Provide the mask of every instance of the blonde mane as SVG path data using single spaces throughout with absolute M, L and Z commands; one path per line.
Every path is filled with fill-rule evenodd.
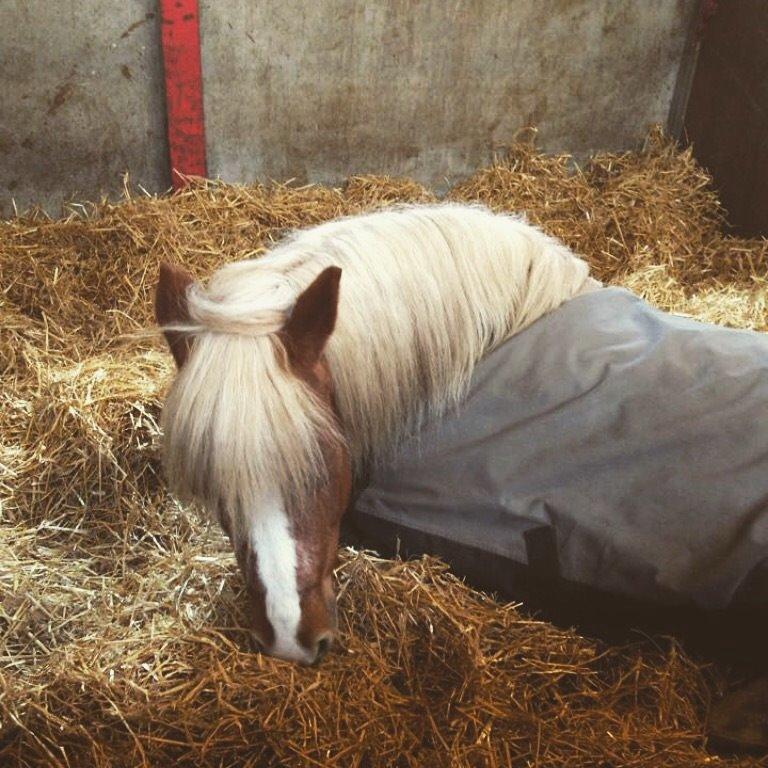
M 404 438 L 418 430 L 425 419 L 435 419 L 463 398 L 476 362 L 496 345 L 572 297 L 599 284 L 589 278 L 588 266 L 563 245 L 521 220 L 473 206 L 442 204 L 404 207 L 334 221 L 294 234 L 262 258 L 225 265 L 213 275 L 206 290 L 195 286 L 189 291 L 190 330 L 195 336 L 192 352 L 171 388 L 164 412 L 166 466 L 174 489 L 184 497 L 195 497 L 221 512 L 248 508 L 262 488 L 278 489 L 286 499 L 301 500 L 324 474 L 321 440 L 340 439 L 332 417 L 298 378 L 289 373 L 279 334 L 299 294 L 328 265 L 343 268 L 337 324 L 326 349 L 340 418 L 340 430 L 347 442 L 357 471 L 390 455 Z

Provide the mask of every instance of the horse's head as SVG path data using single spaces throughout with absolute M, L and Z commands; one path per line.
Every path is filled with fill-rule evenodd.
M 340 520 L 349 500 L 352 474 L 347 449 L 339 434 L 331 373 L 323 353 L 336 321 L 341 269 L 329 266 L 285 310 L 283 319 L 266 335 L 242 333 L 242 312 L 237 332 L 229 334 L 224 326 L 208 326 L 189 298 L 197 289 L 190 275 L 178 268 L 162 265 L 156 296 L 156 314 L 179 369 L 164 414 L 166 464 L 171 482 L 181 493 L 201 501 L 219 520 L 232 543 L 247 585 L 255 638 L 264 653 L 306 664 L 317 662 L 331 646 L 336 629 L 336 612 L 332 573 L 336 560 Z M 311 465 L 311 479 L 298 494 L 289 492 L 293 475 L 306 472 L 304 465 Z

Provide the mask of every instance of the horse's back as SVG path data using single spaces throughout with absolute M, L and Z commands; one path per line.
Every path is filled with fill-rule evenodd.
M 768 596 L 768 339 L 762 334 L 707 325 L 658 312 L 624 290 L 606 289 L 567 303 L 494 351 L 477 367 L 466 399 L 458 412 L 426 427 L 390 467 L 377 469 L 357 508 L 364 514 L 526 565 L 540 557 L 532 550 L 549 552 L 548 568 L 562 580 L 641 600 L 716 610 L 737 603 L 766 606 Z

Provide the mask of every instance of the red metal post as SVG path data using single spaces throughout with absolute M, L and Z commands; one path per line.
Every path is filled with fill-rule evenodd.
M 164 66 L 169 157 L 172 183 L 175 190 L 185 185 L 182 175 L 207 176 L 206 159 L 198 4 L 197 0 L 159 0 L 163 59 Z

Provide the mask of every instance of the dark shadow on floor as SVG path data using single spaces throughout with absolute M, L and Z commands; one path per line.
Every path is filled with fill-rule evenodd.
M 356 513 L 346 517 L 342 530 L 342 543 L 353 547 L 372 549 L 387 557 L 398 556 L 405 559 L 426 554 L 438 556 L 450 565 L 452 571 L 473 587 L 497 595 L 504 600 L 522 603 L 526 612 L 563 628 L 574 627 L 583 635 L 614 643 L 638 640 L 644 635 L 674 635 L 697 660 L 725 663 L 746 675 L 768 671 L 768 606 L 736 605 L 724 611 L 705 612 L 691 605 L 662 606 L 614 595 L 562 580 L 554 567 L 528 567 L 496 555 L 364 515 Z

